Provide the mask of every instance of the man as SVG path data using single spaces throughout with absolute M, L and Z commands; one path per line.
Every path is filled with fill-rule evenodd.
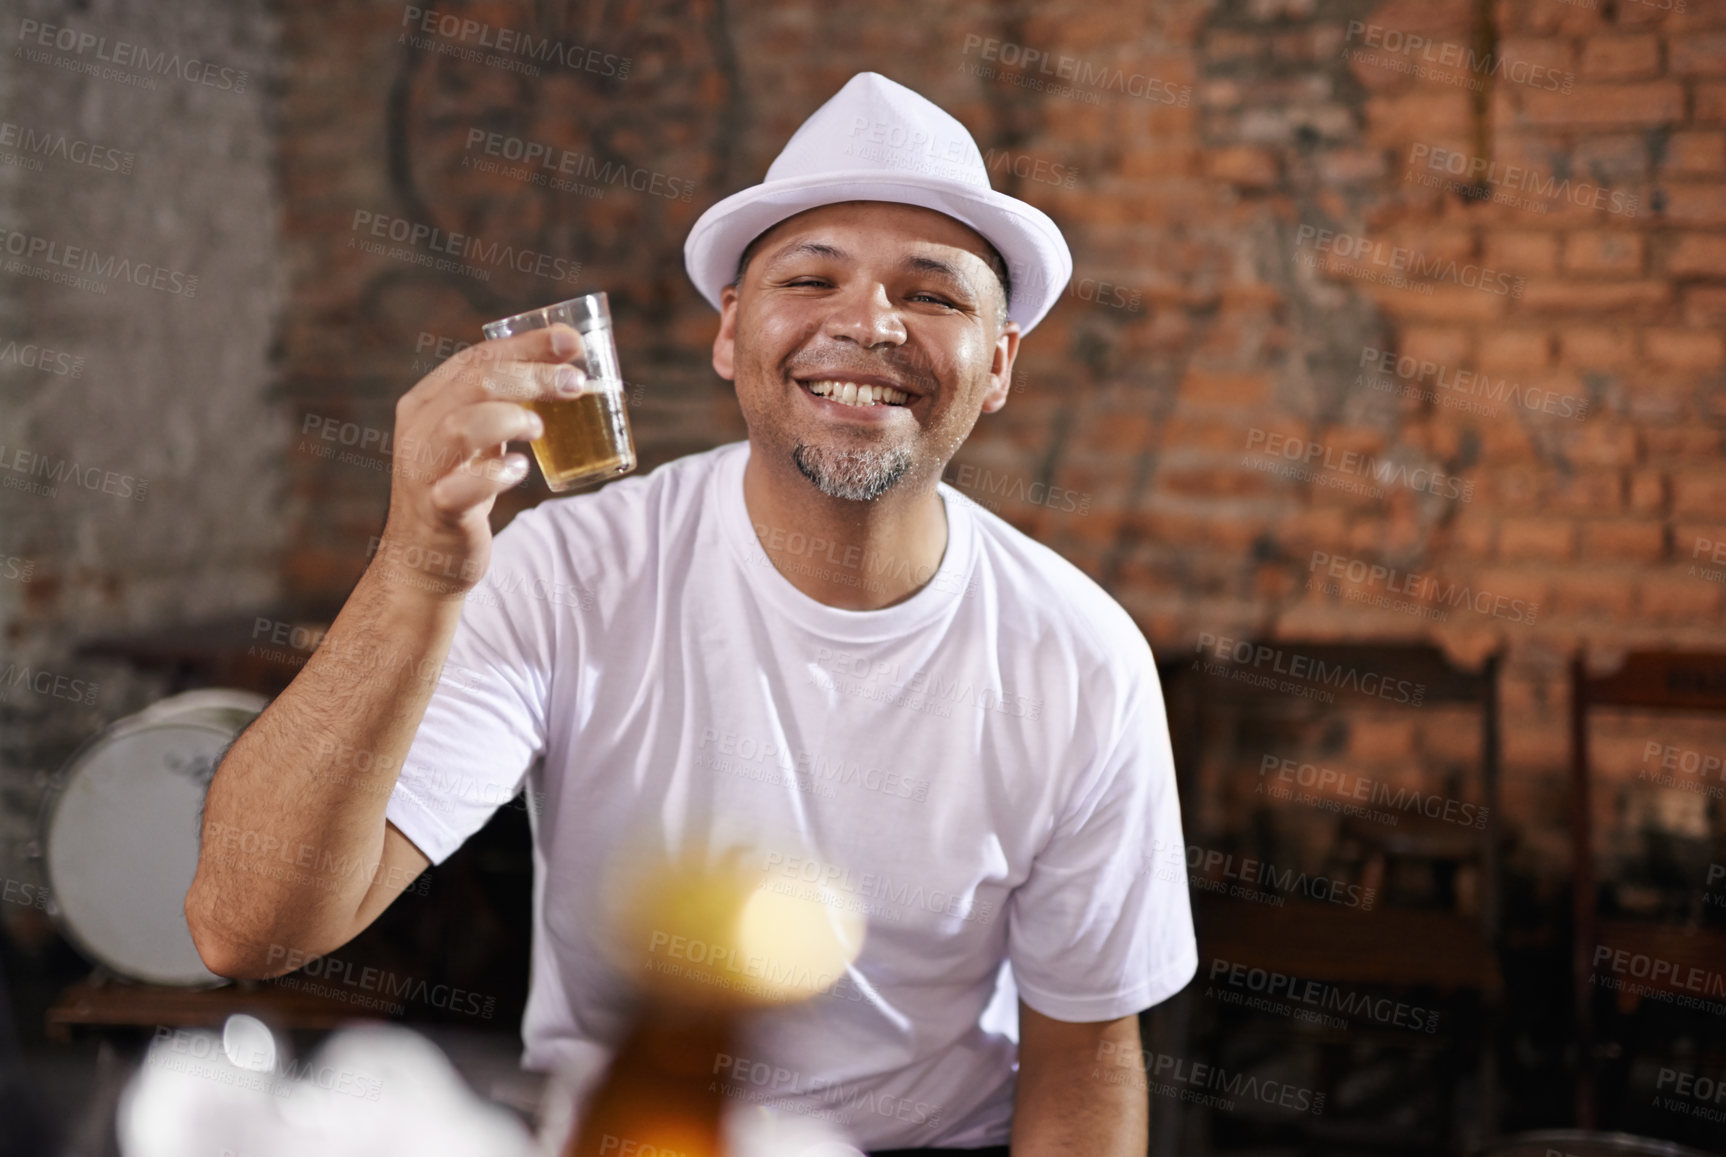
M 526 462 L 499 444 L 537 434 L 537 417 L 487 392 L 483 363 L 505 357 L 546 369 L 575 350 L 573 330 L 538 331 L 460 353 L 401 399 L 397 435 L 446 447 L 465 466 L 431 481 L 398 471 L 381 550 L 304 672 L 237 742 L 211 784 L 203 859 L 186 907 L 201 954 L 217 973 L 260 976 L 286 971 L 281 945 L 328 953 L 367 925 L 428 862 L 441 862 L 524 783 L 535 806 L 535 934 L 523 1062 L 536 1069 L 590 1057 L 618 1038 L 626 984 L 597 944 L 604 876 L 623 847 L 754 847 L 771 885 L 805 883 L 869 920 L 860 956 L 826 993 L 766 1017 L 756 1046 L 780 1073 L 773 1100 L 791 1112 L 835 1112 L 859 1145 L 1045 1154 L 1143 1154 L 1148 1128 L 1142 1084 L 1107 1079 L 1098 1057 L 1138 1058 L 1137 1014 L 1187 984 L 1198 963 L 1184 880 L 1172 885 L 1153 850 L 1183 847 L 1162 698 L 1149 648 L 1126 613 L 1083 573 L 939 481 L 979 415 L 1004 405 L 1019 340 L 1054 305 L 1072 270 L 1060 231 L 1037 209 L 990 190 L 979 150 L 959 122 L 908 88 L 862 72 L 800 127 L 760 184 L 719 202 L 696 223 L 685 248 L 691 279 L 721 314 L 712 364 L 735 388 L 750 437 L 522 514 L 492 542 L 486 518 L 496 493 L 519 480 Z M 263 829 L 283 846 L 312 842 L 368 867 L 363 877 L 312 890 L 211 855 L 212 824 Z M 360 662 L 381 647 L 448 667 L 434 689 L 403 665 Z M 334 768 L 341 750 L 367 752 L 371 777 Z M 461 601 L 484 571 L 493 597 Z M 439 582 L 415 572 L 436 557 Z

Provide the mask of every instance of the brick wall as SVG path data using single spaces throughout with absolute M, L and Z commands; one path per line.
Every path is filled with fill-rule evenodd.
M 577 5 L 446 4 L 439 11 L 600 51 L 584 68 L 523 70 L 458 57 L 472 39 L 425 28 L 399 3 L 325 3 L 285 7 L 280 160 L 291 296 L 282 335 L 294 589 L 340 596 L 358 575 L 386 505 L 384 458 L 319 456 L 387 433 L 394 398 L 484 320 L 566 295 L 567 284 L 503 270 L 442 272 L 356 245 L 388 217 L 580 259 L 580 283 L 611 292 L 644 469 L 745 433 L 733 399 L 706 364 L 715 318 L 683 276 L 680 244 L 701 209 L 759 176 L 798 123 L 856 70 L 875 69 L 917 88 L 965 121 L 990 159 L 997 187 L 1045 208 L 1066 229 L 1077 267 L 1068 295 L 1026 344 L 1009 406 L 981 421 L 947 478 L 1105 583 L 1167 656 L 1210 636 L 1436 641 L 1465 661 L 1507 647 L 1506 801 L 1549 870 L 1562 870 L 1563 663 L 1574 646 L 1726 646 L 1711 541 L 1726 541 L 1726 469 L 1719 456 L 1726 257 L 1726 3 L 1626 0 L 1370 4 L 1357 0 L 1248 0 L 1119 8 L 640 4 L 627 21 L 602 24 Z M 1391 726 L 1357 720 L 1339 749 L 1359 762 L 1454 758 L 1456 720 L 1437 710 Z M 689 201 L 602 180 L 563 190 L 510 174 L 508 152 L 539 142 L 691 194 Z M 1602 820 L 1623 820 L 1623 785 L 1654 722 L 1607 721 Z M 500 503 L 500 518 L 545 496 L 536 476 Z

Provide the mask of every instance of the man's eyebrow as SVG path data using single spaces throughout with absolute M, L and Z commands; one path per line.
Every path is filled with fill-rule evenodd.
M 844 259 L 848 256 L 842 250 L 824 243 L 806 240 L 786 247 L 772 255 L 770 263 L 779 261 L 793 256 L 806 255 L 838 259 Z
M 974 292 L 971 282 L 958 268 L 946 262 L 923 256 L 910 256 L 901 264 L 905 267 L 918 271 L 944 277 L 969 293 Z

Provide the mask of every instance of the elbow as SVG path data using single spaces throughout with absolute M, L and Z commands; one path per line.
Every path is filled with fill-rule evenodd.
M 205 968 L 216 975 L 230 979 L 266 979 L 285 970 L 278 967 L 272 969 L 266 957 L 244 941 L 208 919 L 204 907 L 198 901 L 198 892 L 195 884 L 187 896 L 184 909 L 187 925 L 195 948 Z

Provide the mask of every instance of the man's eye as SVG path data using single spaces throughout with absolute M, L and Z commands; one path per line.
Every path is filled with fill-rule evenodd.
M 951 302 L 934 294 L 924 293 L 913 294 L 911 299 L 923 298 L 944 306 L 948 308 L 956 308 Z
M 808 277 L 793 280 L 785 284 L 789 286 L 814 285 L 825 284 L 819 279 Z

